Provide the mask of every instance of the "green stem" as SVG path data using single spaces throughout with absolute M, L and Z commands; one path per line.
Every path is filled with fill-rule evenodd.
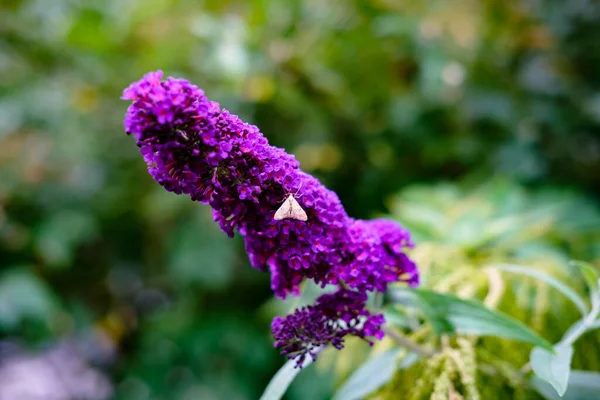
M 437 351 L 426 348 L 414 342 L 408 338 L 403 335 L 395 329 L 391 327 L 383 325 L 382 329 L 386 334 L 399 344 L 416 353 L 424 355 L 430 357 L 437 353 Z
M 600 293 L 595 293 L 592 297 L 592 307 L 590 313 L 584 317 L 581 321 L 579 321 L 572 326 L 558 344 L 571 345 L 582 335 L 589 330 L 594 328 L 598 326 L 597 318 L 600 313 Z

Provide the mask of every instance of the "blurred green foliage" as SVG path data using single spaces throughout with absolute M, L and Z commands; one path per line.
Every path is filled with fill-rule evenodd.
M 569 256 L 598 263 L 598 205 L 577 192 L 598 196 L 600 181 L 600 8 L 593 2 L 574 0 L 568 2 L 479 0 L 375 1 L 178 0 L 72 2 L 67 0 L 10 0 L 0 6 L 0 335 L 34 346 L 96 327 L 106 332 L 119 347 L 119 356 L 109 369 L 119 398 L 256 399 L 282 360 L 273 348 L 268 324 L 273 312 L 256 312 L 271 297 L 267 276 L 250 268 L 239 240 L 228 240 L 212 222 L 210 210 L 167 192 L 150 179 L 133 141 L 123 133 L 122 120 L 127 104 L 118 99 L 123 88 L 149 70 L 162 69 L 169 75 L 187 78 L 202 87 L 208 96 L 261 128 L 272 143 L 295 153 L 305 170 L 315 174 L 339 194 L 350 215 L 367 218 L 387 210 L 413 230 L 428 286 L 472 296 L 483 295 L 485 278 L 457 266 L 507 258 L 547 269 L 568 280 L 570 274 L 559 267 Z M 532 283 L 515 281 L 521 289 L 498 306 L 555 339 L 570 320 L 568 308 L 548 304 L 548 298 L 530 294 Z M 405 190 L 389 208 L 384 200 L 409 184 L 464 178 L 471 187 L 496 175 L 539 189 L 531 198 L 518 186 L 510 183 L 461 202 L 462 190 L 452 184 Z M 289 392 L 290 399 L 328 398 L 333 377 L 321 386 L 301 385 L 305 371 Z M 345 377 L 365 355 L 335 354 L 337 377 Z M 425 257 L 437 253 L 457 258 L 459 264 L 444 263 L 439 273 Z M 600 368 L 589 354 L 576 358 L 578 367 Z M 427 243 L 434 240 L 445 252 L 434 253 Z
M 392 214 L 411 229 L 420 244 L 412 254 L 421 269 L 424 287 L 484 301 L 485 305 L 517 318 L 552 342 L 559 341 L 568 328 L 582 316 L 569 299 L 541 280 L 519 275 L 501 272 L 493 267 L 505 263 L 524 266 L 549 274 L 587 297 L 585 280 L 578 268 L 569 264 L 569 259 L 585 257 L 598 264 L 600 260 L 600 208 L 588 198 L 562 190 L 546 189 L 532 192 L 500 178 L 481 185 L 465 184 L 461 186 L 445 183 L 432 186 L 410 186 L 391 201 Z M 462 335 L 454 346 L 462 353 L 463 363 L 475 362 L 477 369 L 476 390 L 483 399 L 521 398 L 526 399 L 539 397 L 529 386 L 521 369 L 528 362 L 530 346 L 507 340 L 487 337 L 478 339 Z M 424 361 L 405 371 L 399 371 L 383 398 L 395 398 L 397 392 L 409 392 L 414 399 L 430 398 L 427 391 L 445 369 L 442 359 Z M 590 349 L 600 345 L 600 332 L 596 331 L 584 336 L 575 346 L 573 368 L 600 371 L 600 359 Z M 436 339 L 422 327 L 417 329 L 429 342 Z M 412 386 L 419 379 L 426 391 L 416 395 L 419 385 Z M 464 398 L 473 398 L 463 391 Z

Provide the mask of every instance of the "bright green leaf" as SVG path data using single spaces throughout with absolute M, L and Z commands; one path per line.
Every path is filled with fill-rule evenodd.
M 442 315 L 435 310 L 425 301 L 412 290 L 398 289 L 392 289 L 388 293 L 394 303 L 414 307 L 420 309 L 424 316 L 430 323 L 435 334 L 439 336 L 445 333 L 453 334 L 455 330 L 454 326 Z
M 302 368 L 296 368 L 296 360 L 291 360 L 287 361 L 273 377 L 260 398 L 260 400 L 280 400 L 297 375 L 301 371 L 313 362 L 312 357 L 307 357 L 302 365 Z
M 479 302 L 461 299 L 448 294 L 441 294 L 427 289 L 404 289 L 396 288 L 391 291 L 410 291 L 421 300 L 421 304 L 427 304 L 428 310 L 424 313 L 433 313 L 434 319 L 446 321 L 458 332 L 483 336 L 487 335 L 516 340 L 532 344 L 552 351 L 552 345 L 529 328 L 520 322 L 500 312 L 489 309 Z
M 530 363 L 535 374 L 540 378 L 550 383 L 557 393 L 561 396 L 565 393 L 569 379 L 571 361 L 573 354 L 573 348 L 569 345 L 559 345 L 554 347 L 554 354 L 542 348 L 536 347 L 532 350 L 530 357 Z
M 528 267 L 510 264 L 495 264 L 490 266 L 492 267 L 504 271 L 528 276 L 544 282 L 551 286 L 560 292 L 566 297 L 571 300 L 578 309 L 582 315 L 586 315 L 589 311 L 585 301 L 577 292 L 562 282 L 544 272 Z

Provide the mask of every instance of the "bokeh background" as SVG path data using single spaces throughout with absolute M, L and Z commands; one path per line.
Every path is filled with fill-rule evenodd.
M 165 191 L 149 177 L 133 140 L 124 134 L 122 121 L 128 103 L 119 100 L 123 88 L 149 71 L 161 69 L 168 75 L 185 78 L 202 87 L 210 98 L 259 127 L 271 143 L 297 155 L 302 167 L 338 193 L 349 214 L 362 219 L 382 215 L 398 219 L 413 230 L 418 245 L 415 256 L 435 275 L 435 267 L 460 254 L 462 265 L 479 265 L 481 259 L 524 259 L 533 264 L 556 266 L 571 258 L 600 262 L 600 4 L 590 0 L 551 1 L 547 0 L 289 0 L 145 0 L 6 0 L 0 7 L 0 399 L 13 400 L 33 390 L 40 399 L 256 399 L 284 360 L 272 347 L 269 320 L 284 307 L 272 300 L 267 275 L 251 269 L 239 238 L 229 240 L 212 221 L 210 209 Z M 361 347 L 356 357 L 347 357 L 340 368 L 304 371 L 289 391 L 288 399 L 325 399 L 368 349 Z M 546 296 L 545 311 L 515 315 L 526 322 L 538 318 L 536 329 L 555 341 L 575 318 L 566 307 L 559 317 Z M 472 273 L 457 279 L 452 265 L 439 273 L 454 279 L 442 289 L 469 282 Z M 578 365 L 600 371 L 600 356 L 588 355 Z M 481 231 L 500 218 L 504 224 L 481 241 Z M 512 297 L 505 302 L 505 310 L 528 309 Z M 478 297 L 477 283 L 461 295 Z M 556 275 L 576 280 L 559 266 Z M 533 293 L 534 309 L 544 303 Z

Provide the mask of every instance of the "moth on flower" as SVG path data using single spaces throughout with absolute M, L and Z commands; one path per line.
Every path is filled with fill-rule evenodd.
M 293 219 L 303 221 L 307 221 L 307 214 L 300 205 L 295 198 L 293 194 L 290 194 L 281 206 L 276 212 L 274 216 L 274 220 Z

